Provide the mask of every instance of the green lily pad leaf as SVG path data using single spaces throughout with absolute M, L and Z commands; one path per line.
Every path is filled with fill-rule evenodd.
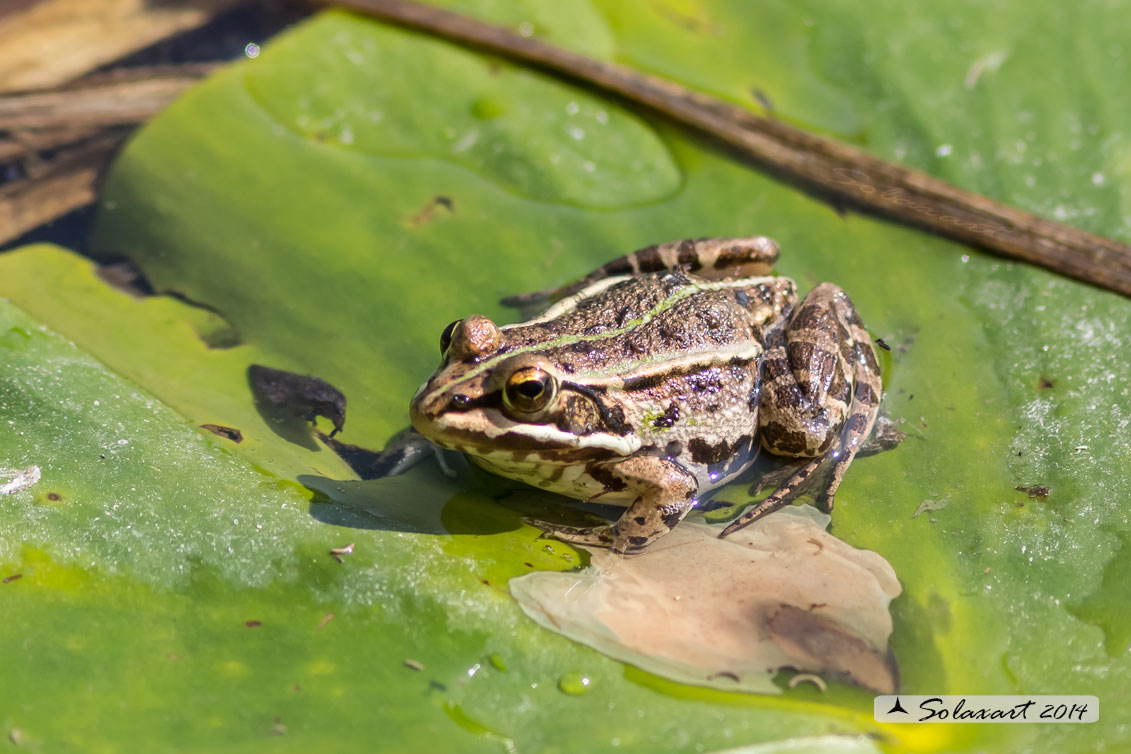
M 209 750 L 275 735 L 279 746 L 505 748 L 693 751 L 826 740 L 832 730 L 852 747 L 874 733 L 890 751 L 1078 751 L 1126 747 L 1127 733 L 1116 710 L 1092 726 L 876 726 L 868 694 L 834 683 L 825 694 L 804 683 L 773 698 L 686 686 L 622 665 L 532 624 L 508 595 L 506 580 L 535 569 L 573 569 L 583 558 L 520 523 L 528 504 L 481 478 L 449 480 L 430 465 L 393 484 L 361 483 L 327 450 L 283 440 L 255 410 L 245 376 L 251 362 L 325 378 L 350 399 L 343 442 L 376 449 L 405 425 L 408 398 L 436 365 L 436 340 L 448 321 L 477 312 L 505 322 L 499 296 L 561 284 L 630 249 L 689 236 L 769 234 L 784 249 L 779 269 L 805 288 L 829 279 L 849 291 L 871 332 L 893 347 L 884 409 L 909 437 L 896 450 L 856 460 L 838 494 L 832 533 L 891 562 L 904 591 L 893 603 L 892 649 L 909 693 L 1081 693 L 1117 700 L 1131 681 L 1127 617 L 1131 481 L 1118 473 L 1129 461 L 1127 300 L 826 205 L 774 181 L 672 125 L 546 75 L 343 13 L 327 13 L 297 27 L 250 60 L 207 80 L 146 127 L 123 153 L 106 184 L 94 243 L 101 253 L 130 256 L 158 291 L 178 293 L 135 302 L 101 284 L 82 260 L 43 246 L 0 255 L 0 293 L 125 377 L 118 383 L 198 424 L 240 429 L 243 443 L 182 425 L 170 448 L 206 446 L 229 460 L 187 467 L 222 479 L 183 478 L 151 448 L 129 448 L 188 507 L 167 511 L 156 492 L 131 504 L 119 482 L 63 528 L 48 504 L 26 505 L 52 469 L 37 456 L 2 459 L 3 468 L 42 467 L 43 480 L 0 501 L 11 514 L 4 543 L 13 617 L 0 632 L 6 658 L 19 658 L 3 708 L 31 711 L 2 721 L 50 749 L 120 740 Z M 1130 67 L 1122 4 L 1009 3 L 988 14 L 976 2 L 936 7 L 678 0 L 611 0 L 574 4 L 446 2 L 586 53 L 625 63 L 840 137 L 1010 203 L 1128 240 L 1131 124 L 1122 72 Z M 82 438 L 131 439 L 93 414 L 73 446 L 53 439 L 56 452 L 79 459 L 55 482 L 64 500 L 100 473 Z M 135 516 L 152 552 L 132 551 L 127 519 L 94 521 L 118 503 Z M 99 668 L 97 706 L 62 668 Z M 247 548 L 248 572 L 222 562 L 223 542 Z M 365 62 L 406 71 L 404 80 L 350 67 L 359 51 Z M 242 491 L 273 537 L 256 532 L 236 500 Z M 285 514 L 263 512 L 272 494 L 303 502 Z M 60 626 L 60 615 L 90 630 L 29 633 L 25 626 Z M 43 437 L 81 419 L 72 412 L 43 421 Z M 152 546 L 165 518 L 177 550 Z M 569 134 L 578 117 L 596 122 L 580 141 Z M 156 712 L 140 736 L 132 708 Z M 947 507 L 913 516 L 924 500 L 947 501 Z M 453 149 L 473 128 L 481 135 L 465 152 Z M 1047 499 L 1031 498 L 1016 487 L 1048 487 Z M 14 547 L 25 528 L 37 546 Z M 355 544 L 338 564 L 328 551 Z M 381 122 L 363 122 L 379 104 Z
M 299 138 L 362 154 L 441 159 L 458 163 L 525 197 L 607 209 L 657 200 L 676 191 L 681 175 L 660 137 L 639 118 L 596 97 L 452 45 L 373 24 L 340 24 L 324 28 L 325 44 L 312 48 L 304 35 L 284 37 L 275 44 L 276 53 L 246 72 L 246 88 L 270 117 L 294 131 Z M 444 96 L 418 98 L 412 107 L 405 107 L 404 93 L 425 91 L 442 84 Z M 308 73 L 319 70 L 320 84 L 309 86 Z M 366 94 L 342 101 L 342 90 Z M 410 225 L 428 221 L 420 214 L 408 219 Z
M 4 279 L 3 295 L 62 331 L 135 383 L 146 386 L 161 400 L 199 424 L 239 431 L 238 444 L 220 431 L 217 436 L 229 439 L 225 447 L 249 455 L 258 466 L 290 480 L 302 473 L 345 479 L 352 474 L 347 464 L 306 437 L 302 442 L 279 442 L 276 426 L 259 413 L 246 378 L 248 364 L 268 360 L 287 366 L 281 357 L 248 344 L 216 348 L 211 333 L 233 331 L 231 323 L 212 312 L 170 297 L 135 298 L 105 285 L 92 263 L 57 247 L 37 244 L 0 256 Z
M 540 749 L 582 745 L 592 732 L 576 706 L 563 717 L 557 680 L 581 670 L 595 684 L 587 706 L 613 705 L 624 674 L 618 664 L 590 657 L 564 640 L 551 642 L 479 573 L 483 567 L 502 584 L 514 573 L 498 572 L 461 541 L 485 539 L 530 563 L 523 569 L 568 568 L 573 564 L 547 551 L 531 529 L 522 534 L 527 546 L 515 548 L 506 525 L 501 536 L 465 533 L 407 536 L 405 531 L 325 524 L 308 510 L 304 494 L 253 467 L 212 434 L 198 430 L 150 394 L 118 376 L 7 302 L 0 303 L 0 409 L 10 430 L 0 434 L 0 465 L 6 492 L 0 495 L 0 582 L 7 616 L 0 638 L 8 681 L 0 691 L 6 737 L 32 749 L 135 747 L 260 748 L 271 738 L 280 750 L 361 746 L 351 727 L 359 719 L 380 727 L 382 745 L 399 750 L 428 747 L 441 739 L 460 751 L 497 751 L 500 742 Z M 647 714 L 655 731 L 636 745 L 646 748 L 678 733 L 677 700 L 661 698 Z M 13 486 L 12 467 L 39 469 Z M 620 735 L 620 725 L 611 718 L 601 735 L 608 740 Z M 490 506 L 465 494 L 449 506 Z M 533 716 L 521 709 L 533 703 L 544 711 Z
M 303 495 L 280 488 L 274 478 L 257 472 L 213 438 L 186 424 L 175 412 L 114 374 L 11 306 L 2 303 L 0 354 L 4 358 L 3 408 L 8 430 L 3 434 L 2 465 L 42 469 L 39 481 L 7 497 L 0 535 L 0 561 L 18 560 L 27 549 L 50 553 L 54 561 L 67 565 L 98 563 L 137 582 L 165 588 L 185 586 L 194 568 L 205 568 L 235 586 L 261 586 L 278 578 L 295 531 L 286 521 L 305 523 Z

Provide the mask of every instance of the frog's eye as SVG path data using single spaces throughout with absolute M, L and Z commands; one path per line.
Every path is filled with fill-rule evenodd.
M 451 343 L 453 333 L 456 327 L 462 320 L 456 320 L 447 325 L 442 332 L 440 339 L 440 351 L 442 356 L 446 353 Z
M 554 398 L 557 387 L 554 377 L 546 371 L 536 367 L 527 367 L 515 371 L 508 379 L 503 392 L 504 404 L 510 410 L 526 414 L 537 412 L 546 407 Z

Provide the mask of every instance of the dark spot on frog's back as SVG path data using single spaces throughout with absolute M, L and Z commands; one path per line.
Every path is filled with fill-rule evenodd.
M 673 403 L 668 406 L 664 414 L 653 420 L 652 424 L 655 429 L 666 429 L 671 427 L 679 420 L 680 414 L 679 404 Z
M 748 308 L 750 302 L 748 294 L 742 290 L 736 290 L 734 293 L 735 300 L 742 308 Z
M 692 439 L 687 445 L 694 462 L 707 465 L 718 464 L 732 457 L 744 442 L 748 446 L 751 440 L 750 436 L 744 435 L 732 444 L 725 441 L 721 441 L 713 445 L 699 438 Z

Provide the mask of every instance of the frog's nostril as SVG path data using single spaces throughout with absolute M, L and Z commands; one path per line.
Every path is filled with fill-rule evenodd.
M 469 406 L 472 401 L 471 397 L 465 394 L 456 394 L 452 396 L 451 402 L 455 408 L 465 408 Z

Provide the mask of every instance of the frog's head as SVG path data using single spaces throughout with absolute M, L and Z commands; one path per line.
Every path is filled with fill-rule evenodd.
M 413 426 L 436 444 L 480 457 L 503 452 L 536 452 L 549 461 L 556 453 L 576 458 L 578 451 L 592 451 L 593 456 L 628 454 L 639 441 L 593 391 L 568 378 L 554 361 L 532 348 L 507 344 L 506 331 L 485 317 L 476 315 L 451 323 L 441 334 L 442 364 L 411 401 L 410 414 Z

